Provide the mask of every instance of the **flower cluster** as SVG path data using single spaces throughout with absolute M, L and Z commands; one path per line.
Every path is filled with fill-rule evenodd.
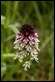
M 38 62 L 38 56 L 37 58 L 39 49 L 38 46 L 40 41 L 38 39 L 38 34 L 30 24 L 25 24 L 23 25 L 22 26 L 19 34 L 17 34 L 15 40 L 14 44 L 15 46 L 14 47 L 17 51 L 17 53 L 14 59 L 18 58 L 19 60 L 19 62 L 23 62 L 24 60 L 23 66 L 25 71 L 26 70 L 27 72 L 27 68 L 30 68 L 31 62 L 32 60 L 36 60 L 34 61 Z

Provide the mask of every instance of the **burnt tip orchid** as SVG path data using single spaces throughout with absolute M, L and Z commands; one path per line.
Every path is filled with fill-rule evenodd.
M 28 71 L 27 70 L 27 68 L 30 68 L 31 62 L 32 60 L 36 60 L 34 61 L 38 62 L 38 56 L 37 58 L 38 52 L 40 49 L 38 48 L 40 40 L 39 42 L 38 38 L 38 34 L 34 29 L 32 26 L 33 25 L 28 24 L 24 24 L 24 26 L 23 24 L 20 30 L 20 33 L 16 35 L 15 41 L 14 44 L 15 44 L 14 48 L 17 49 L 16 55 L 14 59 L 18 58 L 19 60 L 19 62 L 23 62 L 24 59 L 25 62 L 23 64 L 24 70 Z

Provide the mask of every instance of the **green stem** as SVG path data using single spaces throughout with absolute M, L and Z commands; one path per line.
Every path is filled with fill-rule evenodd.
M 22 74 L 21 81 L 25 81 L 26 73 L 25 69 L 24 71 L 23 69 Z

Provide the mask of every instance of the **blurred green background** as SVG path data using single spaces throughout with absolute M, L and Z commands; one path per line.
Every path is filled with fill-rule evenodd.
M 23 77 L 22 76 L 23 73 L 22 66 L 21 67 L 18 61 L 18 59 L 16 60 L 13 59 L 15 55 L 14 45 L 13 43 L 15 39 L 16 34 L 18 33 L 20 28 L 22 24 L 29 23 L 33 25 L 33 26 L 37 31 L 39 35 L 40 45 L 39 44 L 40 51 L 38 55 L 39 61 L 39 63 L 36 63 L 34 60 L 33 62 L 31 66 L 31 67 L 26 74 L 25 79 L 25 81 L 53 81 L 54 79 L 54 1 L 1 1 L 1 80 L 4 81 L 21 81 Z

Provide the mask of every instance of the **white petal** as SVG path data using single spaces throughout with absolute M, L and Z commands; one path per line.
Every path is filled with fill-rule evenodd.
M 40 48 L 39 50 L 38 45 L 36 45 L 36 48 L 39 52 L 40 50 Z
M 35 37 L 29 36 L 29 39 L 32 41 L 34 38 Z
M 29 41 L 29 44 L 32 45 L 32 43 L 33 42 Z
M 26 43 L 28 42 L 28 39 L 24 39 L 23 42 Z
M 30 61 L 26 61 L 23 65 L 24 66 L 24 70 L 28 71 L 27 70 L 27 68 L 30 68 Z
M 35 40 L 36 44 L 38 42 L 40 42 L 36 37 Z
M 26 45 L 26 47 L 25 47 L 27 51 L 30 51 L 31 50 L 31 46 L 30 45 Z
M 19 38 L 19 35 L 16 35 L 16 38 Z
M 19 62 L 23 62 L 23 59 L 19 59 Z
M 38 35 L 39 34 L 35 33 L 35 36 L 38 37 Z
M 20 46 L 17 47 L 19 48 L 17 49 L 22 50 L 22 47 Z
M 31 43 L 34 44 L 36 43 L 32 41 Z
M 27 71 L 27 67 L 24 67 L 24 70 Z
M 19 46 L 15 45 L 14 49 L 17 49 L 18 47 Z
M 38 54 L 37 50 L 35 48 L 33 51 L 34 54 Z
M 35 58 L 31 57 L 30 60 L 33 60 Z
M 15 40 L 14 44 L 16 44 L 18 41 L 19 40 Z

